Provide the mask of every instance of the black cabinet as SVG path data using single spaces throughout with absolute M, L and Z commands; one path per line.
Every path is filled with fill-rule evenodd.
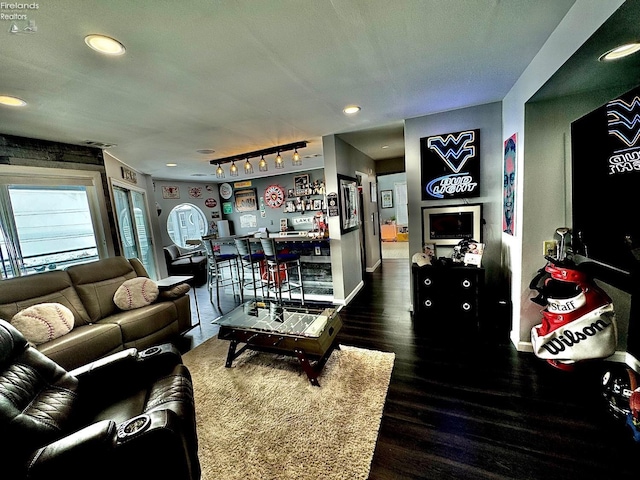
M 484 269 L 473 266 L 420 266 L 412 264 L 414 319 L 427 322 L 434 321 L 452 323 L 449 327 L 476 331 L 479 327 L 482 291 L 484 286 Z

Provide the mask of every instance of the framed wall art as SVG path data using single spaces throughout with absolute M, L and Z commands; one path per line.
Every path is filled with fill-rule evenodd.
M 393 208 L 393 199 L 392 190 L 383 190 L 379 193 L 381 193 L 381 207 L 384 208 Z
M 179 187 L 177 186 L 162 186 L 162 198 L 165 199 L 178 199 L 180 198 Z
M 294 177 L 294 188 L 295 196 L 300 196 L 307 195 L 308 193 L 309 178 L 310 178 L 308 174 L 301 174 L 303 175 L 298 175 Z
M 255 211 L 258 208 L 256 188 L 248 188 L 246 189 L 235 190 L 235 208 L 237 212 Z
M 348 176 L 338 175 L 339 196 L 340 212 L 340 225 L 341 233 L 346 233 L 355 230 L 359 228 L 359 206 L 357 184 L 356 179 Z
M 440 207 L 423 207 L 423 244 L 429 244 L 453 246 L 457 245 L 461 240 L 474 240 L 480 243 L 482 234 L 481 228 L 482 222 L 482 204 L 465 204 L 463 205 Z

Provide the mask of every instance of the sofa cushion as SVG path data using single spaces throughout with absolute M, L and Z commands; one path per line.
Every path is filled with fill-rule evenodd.
M 59 303 L 42 303 L 27 308 L 19 312 L 13 316 L 10 322 L 15 328 L 19 330 L 30 343 L 37 345 L 53 340 L 70 332 L 74 325 L 74 319 L 73 314 L 70 309 Z
M 37 346 L 38 350 L 67 370 L 73 369 L 112 353 L 124 350 L 121 331 L 117 325 L 107 323 L 77 326 L 68 334 Z
M 131 310 L 149 305 L 157 299 L 159 294 L 159 290 L 157 284 L 148 278 L 142 277 L 137 277 L 126 281 L 116 290 L 113 299 L 115 304 L 122 310 Z
M 137 277 L 134 269 L 127 259 L 123 257 L 111 257 L 100 260 L 99 269 L 92 263 L 69 267 L 67 271 L 78 294 L 89 315 L 90 321 L 95 322 L 119 311 L 113 300 L 116 290 L 127 280 Z
M 67 272 L 63 271 L 50 271 L 32 275 L 3 279 L 0 286 L 0 318 L 10 321 L 18 312 L 36 304 L 47 303 L 58 303 L 63 305 L 73 312 L 75 326 L 84 325 L 90 322 L 89 316 Z
M 166 301 L 142 307 L 133 310 L 116 313 L 101 321 L 100 324 L 109 323 L 118 325 L 122 332 L 123 344 L 137 340 L 160 330 L 171 324 L 177 320 L 177 312 L 175 303 L 170 301 Z

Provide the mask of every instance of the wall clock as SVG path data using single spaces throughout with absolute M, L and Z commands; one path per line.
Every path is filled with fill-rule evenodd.
M 226 200 L 227 200 L 232 196 L 233 190 L 229 183 L 222 183 L 219 188 L 219 192 L 221 197 Z
M 264 198 L 267 205 L 272 208 L 278 208 L 284 203 L 285 193 L 283 188 L 277 185 L 269 185 L 265 190 Z

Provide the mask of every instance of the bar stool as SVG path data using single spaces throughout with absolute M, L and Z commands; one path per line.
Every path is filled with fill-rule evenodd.
M 234 298 L 236 295 L 236 284 L 238 287 L 238 294 L 243 301 L 241 279 L 238 259 L 238 255 L 233 253 L 229 254 L 216 254 L 214 246 L 211 239 L 203 239 L 203 243 L 207 256 L 208 263 L 207 274 L 207 286 L 209 291 L 210 301 L 213 305 L 213 289 L 215 284 L 216 294 L 216 305 L 220 311 L 220 288 L 228 286 L 232 287 Z M 225 270 L 228 271 L 228 276 L 225 276 Z
M 282 302 L 282 297 L 283 283 L 286 283 L 285 291 L 288 292 L 290 302 L 292 299 L 291 291 L 299 288 L 301 297 L 301 304 L 304 305 L 304 290 L 302 276 L 300 255 L 291 253 L 285 253 L 277 251 L 274 238 L 261 238 L 261 243 L 264 253 L 267 265 L 267 289 L 274 288 L 278 302 Z M 298 283 L 290 282 L 290 270 L 297 270 Z
M 242 269 L 241 291 L 248 287 L 253 289 L 254 298 L 257 298 L 257 291 L 259 286 L 261 292 L 262 298 L 264 298 L 264 284 L 261 270 L 264 263 L 265 257 L 263 253 L 251 253 L 250 237 L 240 237 L 234 239 Z

